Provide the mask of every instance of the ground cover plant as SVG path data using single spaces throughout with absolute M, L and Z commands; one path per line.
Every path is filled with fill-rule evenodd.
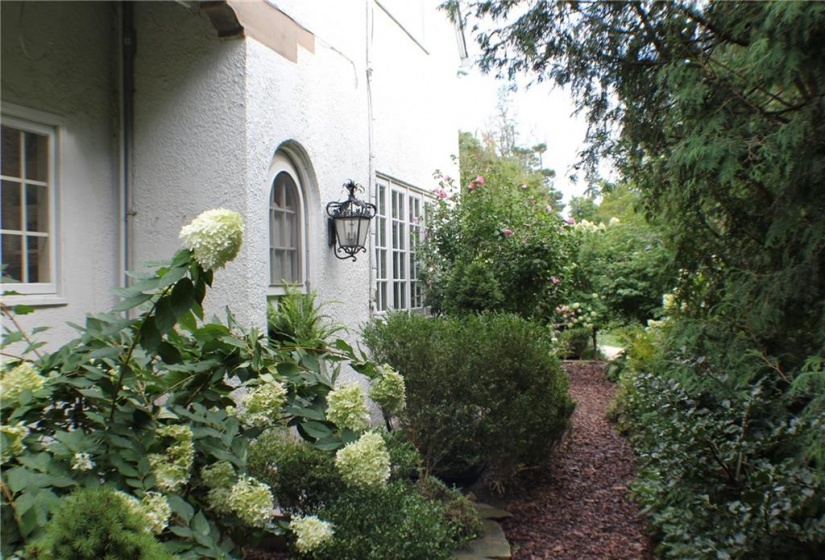
M 289 319 L 273 317 L 282 339 L 240 326 L 228 311 L 225 320 L 204 320 L 202 304 L 215 272 L 238 253 L 243 227 L 239 214 L 224 210 L 207 211 L 180 232 L 185 247 L 169 261 L 138 275 L 132 287 L 119 291 L 124 301 L 110 314 L 88 317 L 77 338 L 49 354 L 28 334 L 15 328 L 15 314 L 31 312 L 30 307 L 2 305 L 4 334 L 0 434 L 3 470 L 0 476 L 3 557 L 65 558 L 82 548 L 92 556 L 119 545 L 128 557 L 164 557 L 151 551 L 162 545 L 166 555 L 182 558 L 239 558 L 240 545 L 279 535 L 286 539 L 296 558 L 323 557 L 324 551 L 353 545 L 347 524 L 365 503 L 353 488 L 371 492 L 372 500 L 401 495 L 414 507 L 391 510 L 408 524 L 402 537 L 415 542 L 423 533 L 442 535 L 431 542 L 427 557 L 444 558 L 469 535 L 449 519 L 447 506 L 426 498 L 411 481 L 387 484 L 403 453 L 390 454 L 380 430 L 371 429 L 366 390 L 388 415 L 397 414 L 404 402 L 402 378 L 389 368 L 377 366 L 342 340 L 321 341 L 317 335 L 332 332 L 316 322 L 319 312 L 298 306 L 313 304 L 307 300 L 283 307 Z M 275 515 L 278 501 L 264 475 L 245 460 L 251 446 L 266 429 L 292 430 L 331 466 L 325 474 L 347 499 L 350 517 L 335 518 L 339 526 L 306 512 Z M 363 384 L 335 382 L 344 363 L 365 376 Z M 108 516 L 97 519 L 76 515 L 85 505 L 104 504 Z M 371 554 L 367 544 L 359 554 Z M 290 488 L 298 496 L 303 488 Z
M 378 360 L 387 362 L 403 374 L 406 383 L 407 405 L 402 420 L 403 430 L 421 452 L 426 470 L 451 480 L 466 479 L 485 471 L 490 483 L 508 484 L 518 470 L 545 464 L 567 429 L 574 406 L 567 393 L 568 381 L 559 361 L 551 353 L 552 332 L 550 328 L 510 314 L 488 314 L 433 318 L 397 313 L 372 323 L 364 330 L 364 340 Z

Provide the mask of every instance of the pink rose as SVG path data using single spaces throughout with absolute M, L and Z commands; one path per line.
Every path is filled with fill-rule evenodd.
M 512 237 L 514 236 L 514 232 L 509 228 L 504 228 L 503 231 L 503 235 L 508 238 Z
M 554 276 L 551 276 L 550 281 L 554 284 L 558 284 L 560 281 L 560 279 Z
M 476 177 L 475 181 L 479 186 L 484 185 L 485 181 L 484 177 L 479 175 L 479 176 Z
M 566 221 L 567 224 L 573 225 L 576 223 L 575 219 L 571 216 L 572 217 L 568 217 Z

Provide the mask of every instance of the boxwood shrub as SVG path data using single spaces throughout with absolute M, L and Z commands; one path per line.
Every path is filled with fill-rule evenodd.
M 574 405 L 568 394 L 568 380 L 558 360 L 551 353 L 551 334 L 546 327 L 509 314 L 485 314 L 460 317 L 429 317 L 396 313 L 375 321 L 364 327 L 364 339 L 377 361 L 389 363 L 406 378 L 407 408 L 403 421 L 404 429 L 423 456 L 425 469 L 446 480 L 457 482 L 485 471 L 490 481 L 501 482 L 511 478 L 520 466 L 537 465 L 547 461 L 568 427 Z

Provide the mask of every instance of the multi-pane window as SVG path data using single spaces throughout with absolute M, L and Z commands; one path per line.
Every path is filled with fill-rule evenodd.
M 423 193 L 386 178 L 378 176 L 376 184 L 376 213 L 374 238 L 375 254 L 375 310 L 379 312 L 390 310 L 408 310 L 421 308 L 423 304 L 420 286 L 418 280 L 418 266 L 415 255 L 416 246 L 420 238 L 423 217 L 424 199 Z
M 2 148 L 0 155 L 0 220 L 1 256 L 4 282 L 13 282 L 14 286 L 8 288 L 23 294 L 43 294 L 56 292 L 54 209 L 54 156 L 55 128 L 40 125 L 4 116 L 1 128 Z
M 299 210 L 297 190 L 297 186 L 291 176 L 285 172 L 280 172 L 275 179 L 271 190 L 270 203 L 270 272 L 271 284 L 292 284 L 300 281 L 299 269 L 300 263 L 300 247 Z
M 296 169 L 287 158 L 280 155 L 276 157 L 274 168 L 275 173 L 270 192 L 269 205 L 269 252 L 270 286 L 277 291 L 289 285 L 300 286 L 305 282 L 304 263 L 304 213 L 300 177 Z

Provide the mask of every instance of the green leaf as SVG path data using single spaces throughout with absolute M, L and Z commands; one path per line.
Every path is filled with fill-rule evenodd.
M 301 426 L 307 434 L 314 438 L 319 439 L 328 438 L 332 436 L 333 434 L 332 430 L 325 423 L 311 421 L 302 423 Z
M 152 294 L 138 293 L 125 299 L 113 308 L 113 311 L 118 312 L 124 311 L 135 308 L 141 305 L 152 298 Z
M 161 359 L 167 364 L 177 364 L 183 361 L 181 353 L 176 347 L 168 342 L 164 341 L 158 346 L 157 352 Z
M 158 288 L 164 288 L 178 282 L 186 273 L 188 269 L 188 266 L 177 266 L 167 270 L 163 275 L 158 283 Z
M 154 353 L 161 341 L 161 334 L 157 327 L 153 316 L 147 316 L 144 320 L 139 332 L 140 340 L 140 346 L 149 353 Z
M 176 322 L 176 318 L 172 308 L 171 299 L 169 296 L 165 296 L 157 302 L 155 310 L 155 323 L 158 330 L 161 334 L 165 334 L 173 328 Z
M 28 305 L 19 304 L 12 306 L 12 310 L 15 314 L 20 315 L 24 315 L 29 314 L 35 311 L 35 307 Z
M 209 523 L 203 513 L 199 511 L 194 517 L 191 524 L 192 529 L 203 535 L 208 535 L 210 531 Z
M 191 505 L 178 495 L 174 494 L 167 495 L 167 500 L 172 511 L 180 518 L 189 525 L 195 513 L 194 509 Z
M 171 293 L 171 303 L 172 311 L 176 319 L 179 319 L 189 311 L 194 303 L 195 291 L 194 283 L 188 278 L 181 278 L 175 285 Z

